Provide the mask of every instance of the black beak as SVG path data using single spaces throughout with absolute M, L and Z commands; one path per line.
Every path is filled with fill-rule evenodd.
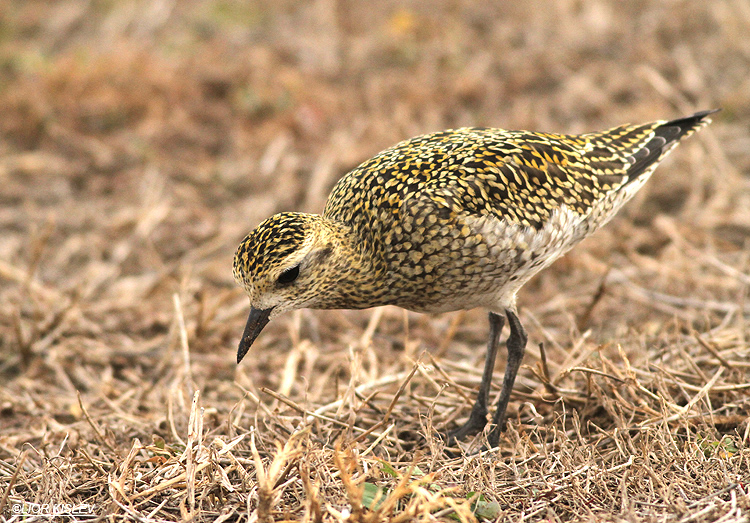
M 237 363 L 239 364 L 248 351 L 251 346 L 264 327 L 268 324 L 270 315 L 273 308 L 263 310 L 254 308 L 251 308 L 247 323 L 240 341 L 237 354 Z

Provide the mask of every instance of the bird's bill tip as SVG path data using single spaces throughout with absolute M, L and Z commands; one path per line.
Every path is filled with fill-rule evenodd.
M 248 318 L 242 337 L 239 344 L 237 355 L 237 363 L 240 363 L 263 328 L 268 324 L 273 308 L 265 309 L 258 309 L 253 307 L 250 312 Z

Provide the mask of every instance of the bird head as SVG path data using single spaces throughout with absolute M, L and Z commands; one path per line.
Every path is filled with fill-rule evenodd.
M 318 215 L 299 213 L 279 213 L 264 221 L 241 241 L 234 258 L 233 274 L 236 281 L 246 292 L 250 298 L 251 310 L 238 350 L 238 364 L 262 330 L 271 319 L 285 312 L 305 307 L 312 308 L 333 308 L 329 302 L 330 293 L 323 292 L 341 268 L 341 263 L 336 263 L 339 241 L 334 223 Z

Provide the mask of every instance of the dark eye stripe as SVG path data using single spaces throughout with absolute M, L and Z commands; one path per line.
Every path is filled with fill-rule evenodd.
M 300 269 L 298 265 L 291 268 L 284 270 L 279 276 L 277 280 L 279 284 L 288 284 L 293 282 L 299 275 Z

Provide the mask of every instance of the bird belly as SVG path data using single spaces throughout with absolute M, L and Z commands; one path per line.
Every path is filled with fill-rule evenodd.
M 435 313 L 482 307 L 498 312 L 515 308 L 516 293 L 535 274 L 552 263 L 591 232 L 586 218 L 563 206 L 554 211 L 545 225 L 539 229 L 510 223 L 494 215 L 464 217 L 449 230 L 442 230 L 427 238 L 422 232 L 417 241 L 408 241 L 410 249 L 396 265 L 389 287 L 394 298 L 389 303 L 420 312 Z

